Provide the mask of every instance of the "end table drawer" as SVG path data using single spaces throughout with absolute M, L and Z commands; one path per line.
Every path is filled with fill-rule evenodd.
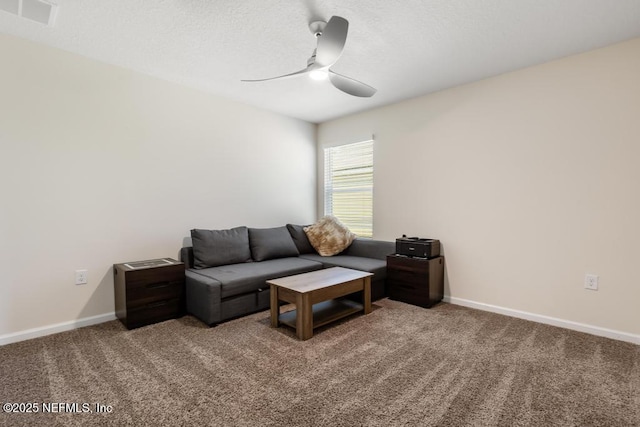
M 178 280 L 149 283 L 143 285 L 127 288 L 127 307 L 134 307 L 148 304 L 148 303 L 176 298 L 182 298 L 184 294 L 184 278 Z
M 125 272 L 126 275 L 127 289 L 145 288 L 148 284 L 163 282 L 170 282 L 178 280 L 184 280 L 184 265 L 175 265 L 159 268 L 155 268 L 136 271 L 129 271 Z
M 144 305 L 128 311 L 126 320 L 128 327 L 134 327 L 146 325 L 178 317 L 184 314 L 183 305 L 184 307 L 184 301 L 180 298 L 169 299 L 171 300 L 158 301 Z
M 395 293 L 419 294 L 429 296 L 429 288 L 425 284 L 413 282 L 399 280 L 389 279 L 388 282 L 389 289 L 389 293 L 392 298 Z
M 400 301 L 423 307 L 431 307 L 435 302 L 430 300 L 429 296 L 428 289 L 424 289 L 420 291 L 401 282 L 391 282 L 389 285 L 389 297 L 394 300 Z
M 406 272 L 423 275 L 429 271 L 430 260 L 426 259 L 415 258 L 411 258 L 399 256 L 387 256 L 387 268 L 395 272 L 403 271 Z
M 412 284 L 415 288 L 428 285 L 428 277 L 423 273 L 418 273 L 410 271 L 393 269 L 388 269 L 387 274 L 387 280 L 390 281 L 406 282 L 408 284 Z

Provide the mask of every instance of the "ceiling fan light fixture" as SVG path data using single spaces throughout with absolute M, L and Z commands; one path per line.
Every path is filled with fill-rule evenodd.
M 326 80 L 328 77 L 328 72 L 325 70 L 317 69 L 309 72 L 309 77 L 314 80 L 319 81 Z

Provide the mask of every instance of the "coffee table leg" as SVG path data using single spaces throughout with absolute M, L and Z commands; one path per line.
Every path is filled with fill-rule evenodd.
M 274 285 L 270 285 L 270 304 L 271 322 L 271 326 L 275 328 L 279 326 L 279 308 L 278 291 L 278 287 Z
M 298 294 L 296 297 L 296 334 L 300 340 L 306 340 L 311 338 L 313 334 L 313 315 L 310 294 Z
M 363 278 L 364 282 L 363 300 L 364 310 L 364 314 L 368 314 L 370 313 L 372 309 L 371 304 L 371 280 L 370 276 Z

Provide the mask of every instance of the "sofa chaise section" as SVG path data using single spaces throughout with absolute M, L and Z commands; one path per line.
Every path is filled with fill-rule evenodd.
M 336 267 L 341 267 L 374 273 L 371 284 L 371 296 L 372 300 L 377 300 L 383 298 L 386 294 L 385 286 L 386 276 L 386 256 L 395 252 L 395 243 L 383 241 L 362 238 L 358 238 L 344 251 L 337 255 L 327 257 L 318 255 L 317 253 L 301 254 L 300 258 L 322 263 L 323 268 Z

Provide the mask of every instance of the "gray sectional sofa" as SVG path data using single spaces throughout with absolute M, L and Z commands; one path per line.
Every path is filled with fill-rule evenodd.
M 332 256 L 321 256 L 312 248 L 301 225 L 288 224 L 282 227 L 263 229 L 240 227 L 228 230 L 191 230 L 193 246 L 181 248 L 181 258 L 186 268 L 186 297 L 187 311 L 207 324 L 212 325 L 257 311 L 268 309 L 270 304 L 269 287 L 265 282 L 272 279 L 337 266 L 375 273 L 372 279 L 372 301 L 385 297 L 386 255 L 395 252 L 395 243 L 358 238 L 342 253 Z

